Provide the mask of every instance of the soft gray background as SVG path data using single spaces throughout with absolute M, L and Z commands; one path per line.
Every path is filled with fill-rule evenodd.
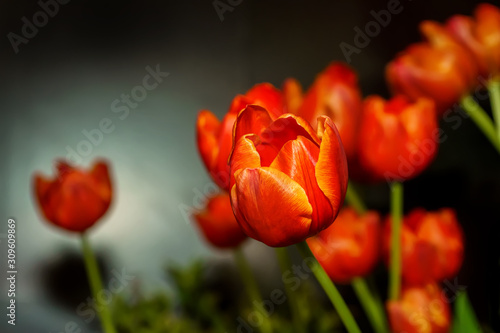
M 220 20 L 210 1 L 74 1 L 61 6 L 58 14 L 15 55 L 6 37 L 1 39 L 0 76 L 0 108 L 1 112 L 0 219 L 13 217 L 17 220 L 18 269 L 17 294 L 18 326 L 14 329 L 6 326 L 3 310 L 0 323 L 0 332 L 60 332 L 69 319 L 84 325 L 73 311 L 48 297 L 45 281 L 48 268 L 62 260 L 66 253 L 79 251 L 78 239 L 43 222 L 32 202 L 31 179 L 34 171 L 52 174 L 54 158 L 66 156 L 66 145 L 74 148 L 84 137 L 81 131 L 96 128 L 102 118 L 111 118 L 115 127 L 83 162 L 87 166 L 96 156 L 111 160 L 116 195 L 112 208 L 104 219 L 92 230 L 91 241 L 107 264 L 106 270 L 127 268 L 150 292 L 167 286 L 162 269 L 169 259 L 185 264 L 195 258 L 207 257 L 230 260 L 230 255 L 215 251 L 204 244 L 191 224 L 184 219 L 179 209 L 180 205 L 193 205 L 196 190 L 203 192 L 212 186 L 198 157 L 195 144 L 194 125 L 198 111 L 206 107 L 222 117 L 235 94 L 246 92 L 254 83 L 268 81 L 278 86 L 288 76 L 298 77 L 306 87 L 331 60 L 345 60 L 339 47 L 341 41 L 353 44 L 354 28 L 373 20 L 369 11 L 386 9 L 387 1 L 355 1 L 349 2 L 315 1 L 244 1 Z M 426 18 L 443 19 L 455 13 L 470 13 L 475 3 L 471 1 L 408 1 L 401 2 L 404 8 L 360 54 L 354 54 L 352 64 L 358 70 L 364 93 L 386 93 L 383 77 L 383 66 L 397 51 L 418 38 L 416 23 Z M 470 159 L 459 154 L 476 153 L 476 163 L 469 163 L 469 170 L 488 170 L 496 175 L 499 161 L 473 127 L 464 125 L 462 131 L 473 131 L 473 139 L 455 137 L 458 150 L 450 150 L 451 143 L 441 148 L 442 154 L 433 170 L 443 170 L 452 165 L 466 165 Z M 146 66 L 157 66 L 170 74 L 123 122 L 110 108 L 112 101 L 142 82 Z M 20 33 L 22 16 L 31 17 L 39 8 L 35 1 L 1 1 L 0 6 L 0 26 L 3 37 L 10 31 Z M 263 273 L 277 271 L 271 256 L 265 255 L 269 250 L 259 244 L 249 242 L 248 252 L 256 269 Z M 6 246 L 1 242 L 0 278 L 4 274 Z M 5 304 L 5 281 L 2 277 L 0 285 L 0 304 Z M 483 148 L 466 147 L 470 140 L 477 140 Z M 422 203 L 420 196 L 415 194 L 410 207 Z M 476 298 L 481 300 L 491 293 L 483 289 Z M 376 194 L 372 200 L 380 204 L 382 194 Z M 481 273 L 481 268 L 469 264 L 470 270 Z M 0 234 L 6 231 L 6 223 L 1 221 Z M 498 180 L 497 176 L 485 176 L 485 181 Z M 37 326 L 27 328 L 30 322 Z

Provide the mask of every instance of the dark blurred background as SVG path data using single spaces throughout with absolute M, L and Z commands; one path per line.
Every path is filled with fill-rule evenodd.
M 231 261 L 231 256 L 208 248 L 183 213 L 185 208 L 197 204 L 197 193 L 207 194 L 212 187 L 197 154 L 194 138 L 194 128 L 197 112 L 205 107 L 222 117 L 234 95 L 244 92 L 256 83 L 267 81 L 279 86 L 286 77 L 296 77 L 307 88 L 315 76 L 333 60 L 347 61 L 339 45 L 343 42 L 354 45 L 355 26 L 362 28 L 375 18 L 369 12 L 387 9 L 388 1 L 283 1 L 243 0 L 219 16 L 212 1 L 119 1 L 75 0 L 59 5 L 58 12 L 14 50 L 8 37 L 11 32 L 22 37 L 23 16 L 31 22 L 41 8 L 37 1 L 0 1 L 0 101 L 1 119 L 0 146 L 1 222 L 0 227 L 1 271 L 5 271 L 6 259 L 5 234 L 7 218 L 14 217 L 18 224 L 17 327 L 13 329 L 6 324 L 5 315 L 0 323 L 0 332 L 60 332 L 67 321 L 76 321 L 83 329 L 86 325 L 75 313 L 75 307 L 86 298 L 86 281 L 80 261 L 78 239 L 49 226 L 41 220 L 32 200 L 31 179 L 34 170 L 52 174 L 54 157 L 66 157 L 68 147 L 75 150 L 85 137 L 82 131 L 96 129 L 103 118 L 111 119 L 114 130 L 102 138 L 80 162 L 86 166 L 98 155 L 111 160 L 116 188 L 116 200 L 106 218 L 93 230 L 91 241 L 98 252 L 105 274 L 124 269 L 150 292 L 168 287 L 163 269 L 166 262 L 188 263 L 195 258 L 206 257 L 216 261 Z M 457 282 L 466 287 L 479 319 L 500 331 L 498 316 L 500 292 L 499 252 L 500 157 L 471 122 L 466 118 L 457 130 L 443 122 L 443 128 L 448 138 L 441 146 L 439 156 L 426 172 L 405 186 L 405 210 L 420 206 L 434 210 L 446 205 L 456 208 L 466 236 L 466 258 Z M 455 13 L 471 14 L 477 2 L 449 0 L 441 1 L 401 0 L 402 10 L 358 53 L 352 53 L 350 65 L 357 70 L 364 95 L 376 93 L 388 96 L 383 74 L 385 64 L 399 51 L 419 39 L 417 24 L 424 19 L 444 20 Z M 112 102 L 141 84 L 148 66 L 170 73 L 122 120 L 112 109 Z M 279 284 L 279 274 L 268 248 L 250 241 L 246 249 L 264 285 Z M 388 208 L 388 190 L 385 183 L 371 188 L 361 188 L 370 206 L 386 212 Z M 6 306 L 5 279 L 0 279 L 0 303 Z M 84 332 L 98 331 L 95 325 Z

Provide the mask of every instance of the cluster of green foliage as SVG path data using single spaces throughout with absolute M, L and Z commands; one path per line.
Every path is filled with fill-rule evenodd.
M 167 269 L 168 276 L 174 287 L 175 293 L 171 295 L 165 291 L 161 291 L 149 296 L 144 296 L 138 290 L 131 294 L 116 296 L 112 306 L 114 321 L 119 333 L 133 333 L 188 332 L 193 333 L 202 332 L 206 333 L 217 332 L 238 332 L 238 317 L 246 318 L 254 309 L 240 281 L 234 281 L 236 287 L 229 296 L 224 294 L 223 288 L 217 289 L 207 281 L 207 266 L 198 261 L 186 267 L 172 266 Z M 294 294 L 301 307 L 302 316 L 305 320 L 306 331 L 320 333 L 342 332 L 339 318 L 329 303 L 318 292 L 312 281 L 305 281 Z M 295 332 L 289 310 L 286 302 L 276 308 L 269 318 L 274 332 L 290 333 Z M 240 328 L 240 332 L 259 332 L 259 328 L 248 326 L 245 328 Z

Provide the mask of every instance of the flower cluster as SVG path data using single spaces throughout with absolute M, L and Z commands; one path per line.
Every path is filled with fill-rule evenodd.
M 299 250 L 307 249 L 309 268 L 317 277 L 350 333 L 360 331 L 332 283 L 352 284 L 365 308 L 371 309 L 367 314 L 376 332 L 388 332 L 387 320 L 393 332 L 437 333 L 450 331 L 452 317 L 450 305 L 439 284 L 457 276 L 464 259 L 464 233 L 453 208 L 443 208 L 433 211 L 415 207 L 405 215 L 403 209 L 402 187 L 404 182 L 417 177 L 431 165 L 439 149 L 439 118 L 453 105 L 464 101 L 475 87 L 496 89 L 497 105 L 492 99 L 497 125 L 475 105 L 472 117 L 500 153 L 500 9 L 487 3 L 477 7 L 473 17 L 455 15 L 444 24 L 426 20 L 420 25 L 423 41 L 412 44 L 395 56 L 386 67 L 386 79 L 393 95 L 387 98 L 376 95 L 364 96 L 359 86 L 356 71 L 343 63 L 333 62 L 319 73 L 310 87 L 304 90 L 298 80 L 291 78 L 284 80 L 281 90 L 268 83 L 257 84 L 246 93 L 234 98 L 221 121 L 209 110 L 200 110 L 196 124 L 197 148 L 208 174 L 221 191 L 207 200 L 204 208 L 193 212 L 193 219 L 207 242 L 219 249 L 234 250 L 239 259 L 241 244 L 250 237 L 276 249 L 298 244 Z M 61 162 L 57 163 L 58 177 L 52 181 L 36 174 L 34 178 L 34 194 L 44 217 L 58 227 L 82 234 L 86 256 L 88 247 L 84 235 L 108 210 L 113 194 L 107 162 L 98 161 L 88 172 Z M 367 187 L 376 182 L 387 181 L 391 187 L 391 212 L 387 216 L 375 210 L 367 210 L 350 180 Z M 386 303 L 377 305 L 363 279 L 374 271 L 381 258 L 388 267 L 389 297 Z M 97 271 L 94 260 L 89 258 L 89 276 Z M 262 332 L 272 332 L 271 324 L 263 319 Z M 249 295 L 257 299 L 255 284 L 249 283 Z M 108 315 L 102 313 L 103 326 L 111 325 Z M 248 278 L 249 268 L 243 264 L 243 279 Z

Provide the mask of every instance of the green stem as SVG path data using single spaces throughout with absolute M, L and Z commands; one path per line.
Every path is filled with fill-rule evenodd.
M 102 325 L 103 331 L 106 333 L 115 333 L 116 331 L 113 324 L 110 310 L 109 309 L 108 304 L 101 302 L 99 296 L 98 298 L 98 293 L 104 290 L 102 283 L 101 277 L 97 263 L 86 234 L 82 233 L 81 235 L 82 247 L 86 271 L 90 286 L 93 297 L 98 306 L 102 310 L 97 311 Z
M 371 292 L 366 282 L 363 278 L 359 277 L 352 280 L 351 284 L 373 328 L 375 332 L 380 333 L 384 333 L 389 332 L 383 309 L 383 305 L 378 302 Z
M 403 213 L 403 184 L 399 182 L 393 182 L 391 185 L 391 222 L 390 257 L 389 280 L 389 300 L 397 300 L 399 297 L 401 286 L 401 228 Z
M 357 213 L 361 215 L 365 213 L 367 209 L 362 200 L 360 196 L 357 192 L 356 189 L 353 184 L 349 181 L 345 199 L 347 203 L 355 209 Z
M 354 318 L 341 295 L 332 281 L 322 267 L 315 258 L 311 252 L 306 242 L 306 241 L 296 244 L 296 245 L 304 260 L 309 259 L 313 261 L 309 266 L 311 270 L 326 293 L 332 303 L 345 327 L 349 333 L 359 333 L 361 332 Z
M 493 117 L 495 122 L 497 133 L 497 139 L 500 140 L 500 80 L 491 80 L 488 85 L 488 89 L 490 93 L 490 101 L 492 109 Z
M 299 307 L 299 304 L 295 295 L 289 284 L 285 284 L 285 289 L 287 296 L 291 314 L 292 322 L 296 332 L 305 332 L 303 320 L 302 319 L 303 317 Z M 283 273 L 291 269 L 292 265 L 286 246 L 281 248 L 275 248 L 276 253 L 279 265 L 282 273 Z
M 239 247 L 234 250 L 235 259 L 248 295 L 253 307 L 258 311 L 262 311 L 259 307 L 262 302 L 262 298 L 256 281 L 249 264 L 243 253 L 242 249 Z M 261 332 L 266 333 L 272 333 L 273 331 L 272 327 L 267 314 L 263 316 L 263 320 L 262 324 L 260 328 Z
M 483 133 L 490 141 L 500 154 L 500 140 L 497 136 L 497 133 L 494 125 L 491 119 L 487 114 L 475 100 L 471 96 L 467 96 L 462 99 L 461 104 L 462 108 L 469 114 L 471 118 L 476 124 Z M 492 100 L 493 102 L 493 95 Z

